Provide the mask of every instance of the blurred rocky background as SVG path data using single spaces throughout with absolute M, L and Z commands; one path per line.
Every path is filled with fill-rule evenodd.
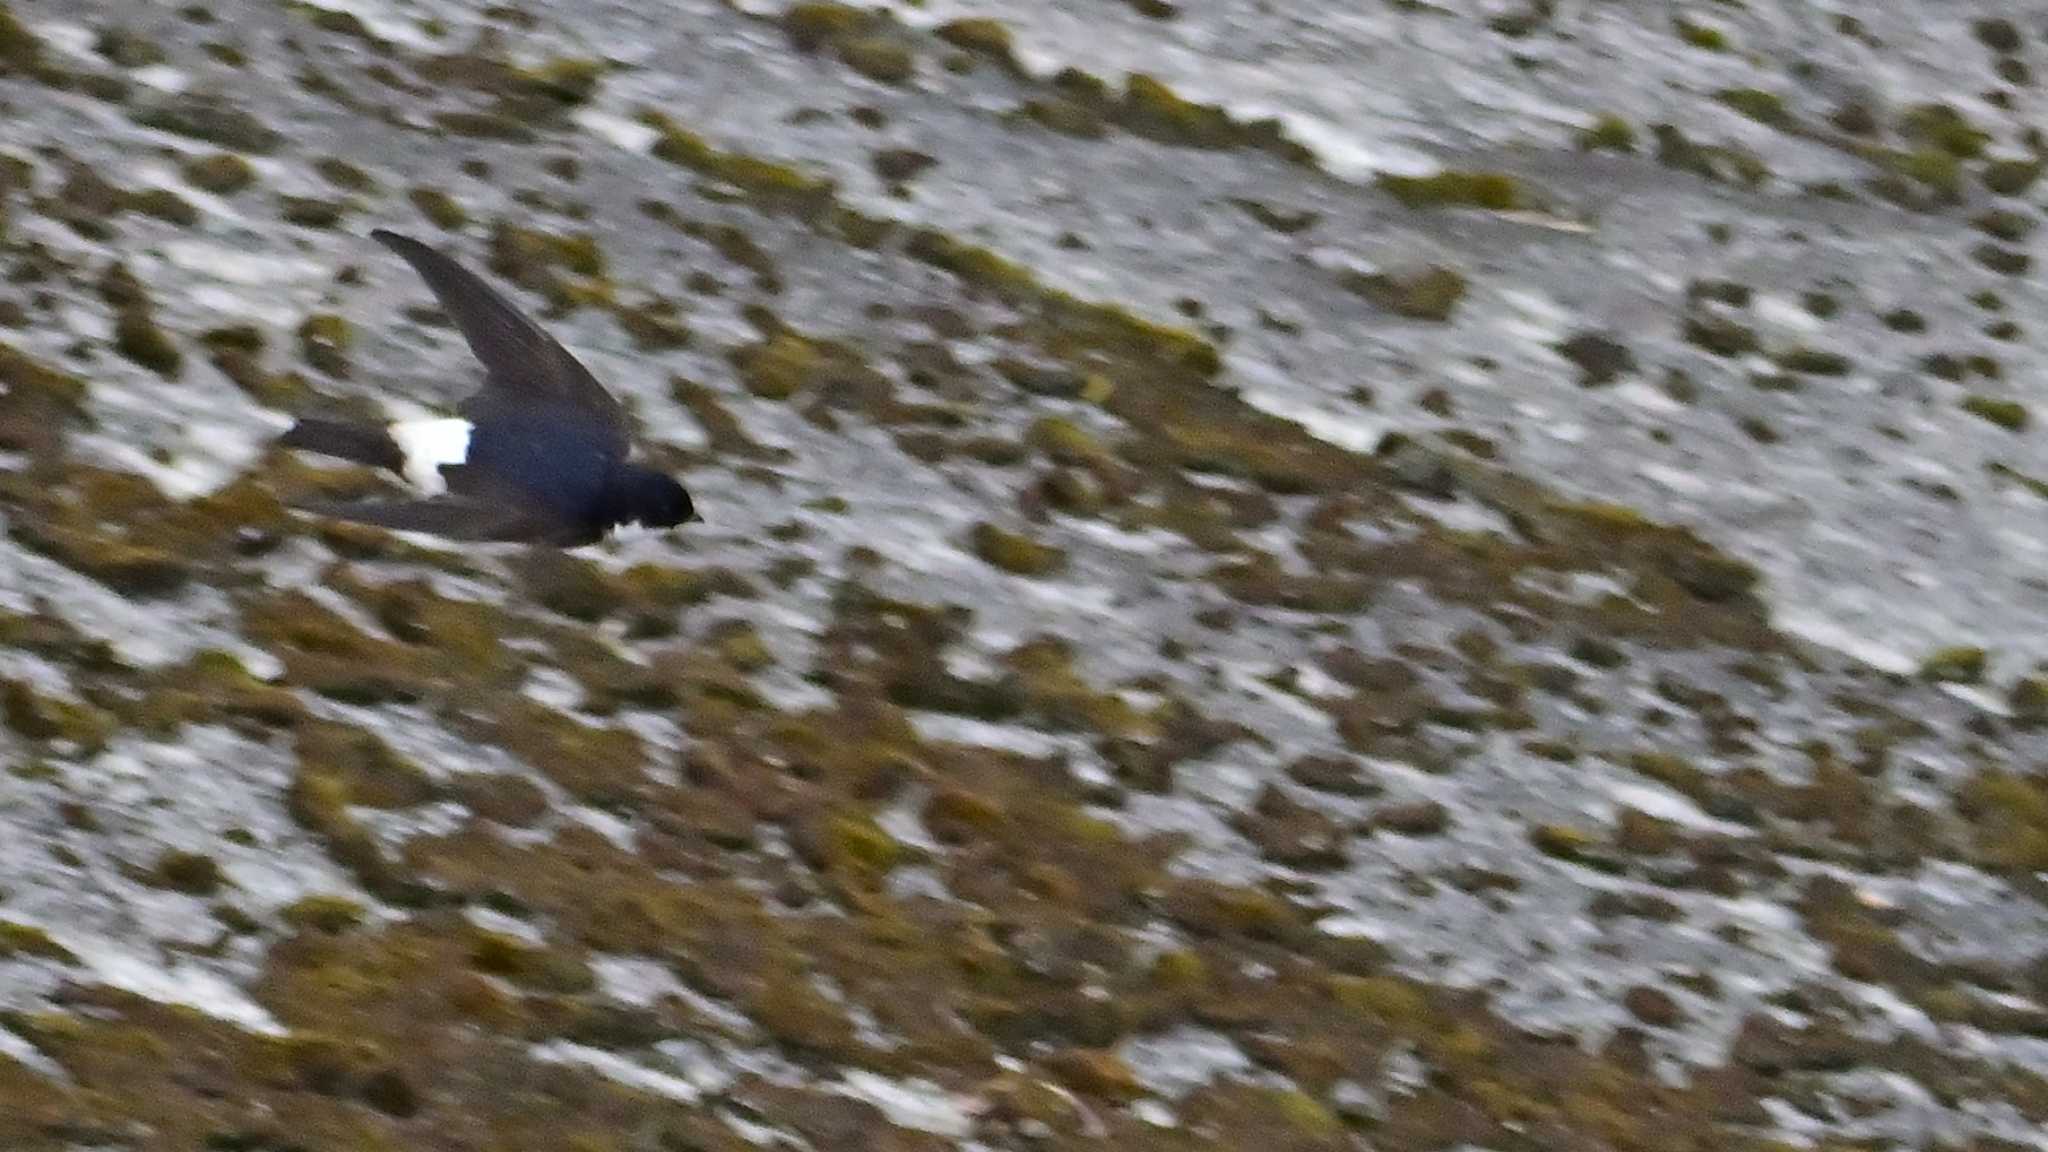
M 5 1149 L 945 1150 L 2042 1148 L 2048 1109 L 2048 786 L 2037 773 L 2048 706 L 2038 284 L 2031 274 L 2048 10 L 2029 4 L 1535 0 L 929 0 L 869 10 L 828 3 L 9 0 L 0 14 L 0 1138 Z M 375 225 L 416 233 L 505 282 L 631 406 L 658 463 L 686 474 L 707 523 L 571 554 L 457 548 L 292 517 L 289 502 L 381 483 L 266 448 L 294 413 L 433 411 L 470 391 L 477 368 L 410 271 L 364 236 Z

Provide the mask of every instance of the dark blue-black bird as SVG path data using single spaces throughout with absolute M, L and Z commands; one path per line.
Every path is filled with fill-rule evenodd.
M 419 498 L 305 505 L 300 508 L 320 515 L 468 541 L 522 542 L 572 547 L 593 543 L 624 523 L 664 529 L 697 518 L 690 495 L 676 479 L 630 461 L 630 430 L 624 410 L 580 362 L 488 284 L 442 252 L 409 237 L 379 228 L 369 235 L 405 258 L 427 284 L 487 371 L 481 388 L 458 406 L 459 416 L 379 425 L 303 418 L 281 437 L 278 444 L 391 470 L 423 494 Z

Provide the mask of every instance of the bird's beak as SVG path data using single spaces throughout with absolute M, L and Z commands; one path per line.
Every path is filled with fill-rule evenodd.
M 692 511 L 686 522 L 691 523 L 699 523 L 703 522 L 704 518 L 700 510 L 693 507 Z

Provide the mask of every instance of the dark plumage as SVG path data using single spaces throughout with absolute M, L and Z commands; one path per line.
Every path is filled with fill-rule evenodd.
M 300 419 L 278 443 L 397 472 L 425 494 L 422 498 L 304 506 L 304 510 L 327 516 L 465 540 L 544 543 L 568 548 L 595 542 L 627 522 L 664 529 L 697 518 L 689 493 L 674 478 L 629 461 L 630 429 L 623 409 L 580 362 L 489 285 L 448 256 L 416 240 L 380 228 L 369 235 L 404 257 L 426 282 L 487 371 L 481 388 L 459 406 L 460 418 L 373 425 L 314 418 Z

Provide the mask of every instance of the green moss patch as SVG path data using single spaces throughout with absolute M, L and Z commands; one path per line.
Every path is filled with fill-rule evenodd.
M 1987 665 L 1987 655 L 1983 648 L 1971 646 L 1955 646 L 1941 649 L 1930 655 L 1922 664 L 1921 675 L 1927 679 L 1940 682 L 1975 683 L 1981 679 Z
M 1408 176 L 1383 173 L 1376 178 L 1376 184 L 1409 208 L 1466 207 L 1503 211 L 1526 206 L 1526 197 L 1517 178 L 1504 173 L 1448 170 L 1428 176 Z
M 1981 395 L 1972 395 L 1961 401 L 1963 410 L 1986 421 L 2012 432 L 2023 431 L 2028 425 L 2031 416 L 2025 405 L 2018 401 Z
M 353 339 L 347 320 L 333 313 L 317 313 L 308 316 L 300 325 L 297 333 L 302 357 L 309 366 L 326 375 L 336 378 L 346 378 L 350 373 L 348 352 Z
M 1384 309 L 1404 318 L 1439 323 L 1447 322 L 1466 294 L 1468 282 L 1463 274 L 1442 265 L 1382 273 L 1347 273 L 1343 281 L 1344 287 Z
M 1006 531 L 991 524 L 983 523 L 975 526 L 971 534 L 971 545 L 976 555 L 989 564 L 1018 575 L 1037 577 L 1050 576 L 1064 569 L 1067 557 L 1058 549 L 1035 541 L 1027 536 Z
M 262 155 L 274 152 L 284 143 L 284 136 L 250 112 L 218 96 L 194 93 L 170 97 L 140 108 L 134 114 L 135 119 L 145 126 L 219 146 L 231 151 Z
M 955 20 L 939 26 L 933 33 L 943 42 L 970 53 L 998 61 L 1015 71 L 1022 71 L 1016 62 L 1013 38 L 1007 25 L 997 18 L 975 17 Z
M 76 956 L 41 928 L 11 921 L 0 920 L 0 960 L 28 957 L 48 960 L 64 964 L 76 963 Z
M 658 158 L 694 170 L 708 179 L 731 186 L 764 207 L 807 215 L 821 210 L 832 199 L 834 188 L 829 180 L 807 175 L 795 167 L 717 149 L 700 136 L 685 129 L 657 111 L 643 110 L 640 119 L 659 134 L 651 153 Z

